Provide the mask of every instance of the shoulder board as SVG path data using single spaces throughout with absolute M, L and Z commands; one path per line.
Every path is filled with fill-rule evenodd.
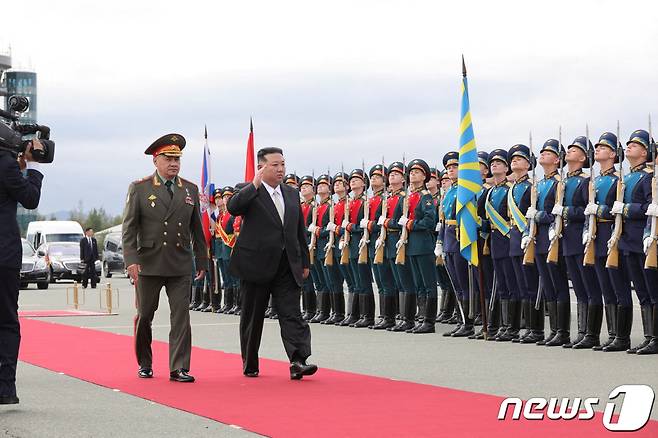
M 644 172 L 648 174 L 653 174 L 653 168 L 647 167 L 643 169 Z
M 139 184 L 148 181 L 150 181 L 152 177 L 152 175 L 147 176 L 140 179 L 133 181 L 133 184 Z
M 422 190 L 422 195 L 431 195 L 431 192 L 428 190 Z

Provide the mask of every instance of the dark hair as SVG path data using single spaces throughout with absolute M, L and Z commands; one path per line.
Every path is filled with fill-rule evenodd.
M 257 153 L 257 157 L 258 163 L 262 163 L 267 161 L 265 157 L 269 154 L 279 154 L 283 155 L 283 151 L 281 148 L 273 147 L 267 147 L 260 149 Z
M 85 232 L 90 231 L 88 230 L 93 230 L 93 227 L 87 227 L 86 229 L 85 227 Z

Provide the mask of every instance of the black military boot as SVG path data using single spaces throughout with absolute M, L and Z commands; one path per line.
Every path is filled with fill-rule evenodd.
M 499 299 L 497 304 L 499 308 L 500 318 L 500 323 L 497 332 L 491 332 L 486 340 L 490 341 L 496 341 L 498 337 L 502 336 L 507 330 L 510 324 L 509 303 L 509 299 Z
M 221 300 L 222 296 L 221 289 L 220 287 L 215 294 L 214 291 L 211 296 L 211 305 L 213 313 L 221 313 Z
M 557 301 L 546 301 L 546 308 L 548 312 L 550 333 L 545 339 L 541 340 L 536 343 L 538 345 L 544 345 L 553 339 L 557 332 Z
M 576 339 L 566 344 L 562 345 L 563 348 L 571 348 L 583 340 L 586 334 L 587 330 L 587 326 L 588 302 L 577 302 L 577 325 L 578 333 Z
M 324 291 L 317 291 L 317 298 L 318 304 L 316 313 L 313 316 L 308 322 L 311 323 L 318 323 L 326 320 L 329 316 L 329 293 Z
M 210 289 L 205 286 L 205 281 L 200 281 L 201 285 L 200 287 L 202 291 L 202 301 L 200 305 L 193 309 L 193 310 L 202 312 L 211 311 L 210 304 L 211 297 L 210 296 Z M 210 310 L 205 310 L 208 309 Z
M 522 344 L 535 344 L 545 339 L 545 335 L 544 329 L 545 327 L 545 319 L 543 301 L 540 303 L 539 310 L 535 309 L 534 301 L 530 301 L 530 305 L 526 309 L 529 316 L 530 324 L 530 334 L 520 341 Z
M 520 304 L 522 313 L 524 317 L 525 323 L 525 328 L 523 333 L 520 333 L 519 337 L 511 340 L 514 343 L 519 343 L 525 338 L 531 335 L 532 333 L 530 317 L 531 313 L 531 308 L 533 304 L 530 300 L 526 299 L 522 299 Z
M 336 321 L 336 317 L 335 308 L 336 308 L 335 299 L 336 294 L 331 292 L 327 292 L 329 304 L 328 314 L 327 312 L 328 317 L 325 319 L 319 322 L 324 325 L 333 325 L 337 322 L 342 321 L 343 317 L 341 317 L 339 321 Z
M 398 298 L 396 301 L 396 305 L 394 311 L 396 314 L 395 318 L 397 322 L 396 323 L 393 327 L 390 327 L 385 330 L 390 331 L 400 331 L 396 329 L 400 326 L 404 324 L 404 320 L 402 319 L 398 319 L 397 317 L 397 313 L 399 310 L 401 305 L 403 310 L 406 303 L 406 294 L 402 292 L 398 292 Z
M 389 328 L 394 327 L 396 323 L 395 318 L 396 310 L 396 296 L 392 295 L 385 296 L 384 304 L 385 304 L 384 320 L 384 324 L 379 328 L 388 330 Z
M 202 298 L 202 289 L 193 282 L 192 291 L 192 300 L 189 306 L 189 310 L 193 310 L 201 304 Z
M 439 312 L 436 317 L 436 322 L 440 322 L 444 317 L 446 312 L 447 296 L 446 290 L 441 292 L 441 297 L 439 301 Z
M 464 314 L 464 321 L 460 328 L 450 335 L 453 337 L 468 337 L 474 333 L 473 319 L 469 317 L 470 305 L 470 301 L 465 299 L 460 301 Z
M 587 323 L 587 329 L 585 337 L 579 342 L 572 347 L 575 349 L 589 349 L 600 345 L 600 334 L 603 316 L 603 304 L 589 304 L 588 308 Z
M 416 298 L 417 298 L 415 293 L 408 293 L 404 298 L 404 309 L 403 320 L 402 324 L 397 325 L 390 331 L 404 332 L 414 327 L 415 325 L 414 320 L 417 306 L 416 303 Z
M 570 342 L 570 318 L 571 314 L 570 309 L 570 301 L 565 302 L 557 302 L 557 333 L 552 339 L 543 345 L 550 347 L 553 346 L 560 346 Z
M 345 298 L 344 294 L 342 290 L 333 294 L 334 304 L 334 315 L 335 321 L 334 325 L 336 325 L 344 319 L 346 311 L 345 306 Z
M 594 346 L 593 349 L 595 351 L 601 351 L 605 347 L 613 343 L 617 332 L 616 328 L 617 312 L 618 304 L 606 304 L 604 307 L 604 311 L 606 322 L 607 329 L 608 333 L 608 340 L 598 346 Z
M 447 322 L 453 315 L 455 307 L 455 297 L 454 292 L 450 289 L 448 289 L 442 293 L 445 297 L 445 306 L 444 306 L 441 318 L 437 319 L 437 322 L 443 323 L 447 323 Z
M 652 312 L 653 317 L 652 322 L 652 338 L 646 347 L 637 350 L 636 354 L 640 355 L 653 354 L 658 354 L 658 305 L 654 304 Z
M 423 318 L 425 314 L 425 309 L 427 300 L 427 296 L 425 295 L 418 295 L 417 298 L 417 306 L 418 308 L 414 318 L 417 321 L 421 321 Z
M 435 320 L 437 312 L 438 300 L 436 297 L 427 297 L 426 301 L 425 314 L 422 325 L 411 333 L 420 334 L 431 333 L 435 333 Z
M 455 327 L 448 331 L 442 334 L 443 337 L 450 337 L 459 330 L 460 330 L 464 322 L 462 316 L 462 312 L 459 306 L 461 305 L 461 301 L 457 301 L 456 304 L 455 309 L 453 312 L 453 317 L 449 320 L 454 321 L 449 324 L 455 324 Z
M 228 313 L 228 312 L 232 307 L 234 303 L 234 288 L 232 287 L 227 287 L 225 288 L 224 299 L 224 303 L 221 309 L 220 310 L 221 313 Z
M 360 319 L 359 306 L 359 299 L 358 295 L 352 292 L 348 292 L 347 306 L 345 318 L 340 322 L 335 325 L 342 326 L 348 326 L 355 323 Z
M 398 320 L 402 320 L 403 306 L 402 301 L 401 303 L 402 294 L 403 293 L 398 291 L 394 296 L 395 302 L 394 308 L 395 314 L 395 319 Z
M 617 333 L 615 338 L 611 344 L 602 348 L 602 351 L 607 352 L 627 351 L 630 347 L 630 336 L 633 318 L 633 306 L 617 306 L 617 312 L 616 327 Z
M 509 300 L 508 309 L 509 307 L 509 326 L 504 333 L 496 338 L 496 342 L 508 342 L 519 337 L 520 326 L 521 322 L 521 302 L 518 300 Z
M 480 306 L 479 295 L 477 295 L 476 300 L 471 302 L 471 304 L 474 308 L 474 312 L 473 313 L 475 316 L 473 323 L 474 323 L 474 326 L 481 326 L 482 324 L 482 316 Z
M 304 293 L 306 306 L 305 307 L 305 311 L 302 318 L 306 321 L 310 321 L 314 317 L 317 312 L 317 298 L 315 290 L 311 290 Z
M 371 293 L 359 294 L 359 305 L 361 317 L 352 327 L 358 328 L 362 328 L 369 327 L 374 325 L 374 317 L 375 309 L 374 294 Z
M 379 311 L 379 315 L 376 321 L 373 326 L 369 327 L 371 329 L 380 329 L 379 327 L 384 323 L 386 312 L 386 297 L 381 291 L 378 295 Z
M 242 292 L 241 287 L 238 287 L 234 290 L 236 291 L 235 296 L 235 304 L 233 309 L 233 314 L 238 315 L 240 315 L 241 309 Z
M 494 299 L 493 308 L 492 310 L 490 305 L 487 306 L 487 336 L 486 340 L 492 340 L 498 333 L 500 326 L 501 322 L 500 301 Z M 480 340 L 485 338 L 483 333 L 481 333 L 480 336 L 474 338 Z
M 644 341 L 640 344 L 635 347 L 627 349 L 627 353 L 631 354 L 635 354 L 639 350 L 645 348 L 651 342 L 652 338 L 653 328 L 652 330 L 653 322 L 653 314 L 651 305 L 642 305 L 641 308 L 641 314 L 643 329 L 644 337 Z

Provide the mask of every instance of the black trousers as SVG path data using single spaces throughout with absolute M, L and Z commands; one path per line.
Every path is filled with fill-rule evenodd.
M 18 317 L 19 273 L 19 269 L 15 269 L 0 267 L 0 395 L 9 396 L 16 395 L 16 389 L 15 385 L 16 375 L 16 370 L 20 340 L 20 329 Z
M 84 262 L 85 264 L 85 269 L 82 274 L 82 286 L 86 288 L 90 279 L 91 282 L 91 288 L 95 288 L 97 283 L 99 282 L 96 271 L 95 266 L 95 261 L 88 261 Z
M 278 311 L 279 322 L 283 344 L 290 361 L 304 360 L 311 355 L 311 335 L 309 326 L 302 318 L 300 307 L 300 288 L 293 277 L 285 251 L 283 251 L 276 275 L 269 284 L 258 284 L 242 280 L 242 310 L 240 316 L 240 339 L 243 364 L 243 372 L 254 372 L 259 370 L 258 355 L 262 334 L 264 315 L 270 296 L 273 298 L 273 305 Z

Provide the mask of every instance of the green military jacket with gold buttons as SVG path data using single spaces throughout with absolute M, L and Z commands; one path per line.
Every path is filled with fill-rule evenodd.
M 208 251 L 204 235 L 200 212 L 199 193 L 196 185 L 180 177 L 176 177 L 172 199 L 157 173 L 130 184 L 123 216 L 122 232 L 123 236 L 123 252 L 125 265 L 141 264 L 141 275 L 152 276 L 177 276 L 190 275 L 194 270 L 207 269 L 208 263 Z

